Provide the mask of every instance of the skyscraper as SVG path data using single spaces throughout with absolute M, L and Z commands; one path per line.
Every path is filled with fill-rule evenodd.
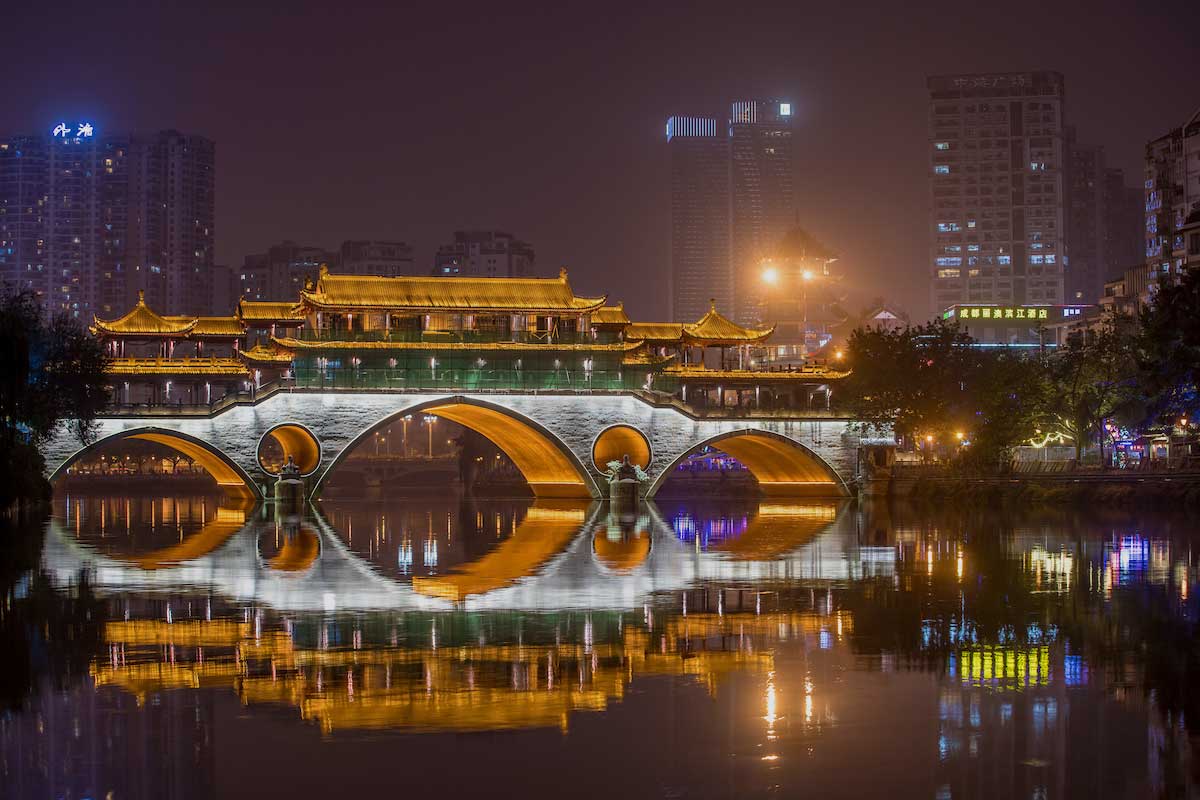
M 87 319 L 107 303 L 115 303 L 124 295 L 119 289 L 126 261 L 128 214 L 128 137 L 97 137 L 93 124 L 60 122 L 47 134 L 0 137 L 0 279 L 20 288 L 33 290 L 47 307 Z
M 453 242 L 440 246 L 435 254 L 432 274 L 440 276 L 517 277 L 533 277 L 535 253 L 532 245 L 516 238 L 509 232 L 491 230 L 455 231 Z
M 1124 172 L 1107 167 L 1104 147 L 1081 144 L 1076 140 L 1073 128 L 1067 128 L 1068 170 L 1066 180 L 1068 197 L 1066 252 L 1068 257 L 1064 272 L 1065 299 L 1071 303 L 1095 303 L 1104 293 L 1104 285 L 1140 260 L 1138 253 L 1141 236 L 1140 190 L 1125 185 Z
M 1064 125 L 1064 83 L 1061 73 L 1035 72 L 935 76 L 929 78 L 929 165 L 931 177 L 930 266 L 932 298 L 937 312 L 959 302 L 1009 305 L 1031 303 L 1060 304 L 1064 299 L 1066 212 Z
M 338 264 L 338 271 L 343 274 L 369 275 L 390 277 L 415 274 L 413 270 L 413 251 L 411 245 L 401 241 L 363 240 L 348 241 L 342 242 Z
M 303 245 L 286 239 L 263 253 L 246 256 L 235 281 L 238 297 L 254 301 L 276 301 L 295 300 L 309 279 L 316 280 L 321 264 L 337 269 L 339 264 L 339 253 L 316 246 Z
M 56 122 L 47 133 L 0 136 L 0 279 L 36 292 L 48 309 L 65 311 L 84 320 L 119 313 L 130 306 L 141 289 L 154 307 L 176 313 L 207 307 L 213 254 L 214 190 L 214 149 L 211 141 L 170 131 L 146 136 L 101 133 L 89 122 Z
M 133 267 L 127 278 L 126 301 L 130 306 L 139 290 L 145 292 L 146 301 L 151 307 L 173 313 L 192 313 L 207 306 L 214 252 L 215 204 L 215 144 L 207 139 L 170 130 L 146 136 L 131 136 L 130 189 L 131 224 L 129 237 Z
M 729 146 L 726 126 L 713 117 L 672 116 L 666 122 L 666 138 L 670 154 L 671 188 L 670 319 L 690 322 L 700 319 L 709 309 L 712 299 L 722 309 L 733 308 L 733 281 L 731 255 L 731 199 Z
M 735 313 L 739 321 L 745 323 L 761 322 L 763 308 L 762 261 L 773 254 L 783 237 L 796 222 L 794 178 L 794 160 L 791 103 L 777 100 L 746 100 L 732 102 L 729 128 L 731 197 L 731 243 Z

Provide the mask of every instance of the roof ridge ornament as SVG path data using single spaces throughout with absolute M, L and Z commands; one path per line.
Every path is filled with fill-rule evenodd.
M 566 266 L 560 267 L 559 279 L 564 282 L 566 282 L 568 278 L 568 270 Z

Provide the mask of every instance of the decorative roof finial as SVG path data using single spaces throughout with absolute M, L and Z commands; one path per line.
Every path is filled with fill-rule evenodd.
M 143 289 L 139 289 L 138 294 L 138 305 L 145 305 L 145 293 Z
M 714 312 L 715 314 L 716 310 L 716 302 L 715 298 L 710 298 L 710 311 Z
M 560 272 L 559 276 L 561 280 L 565 282 L 568 277 L 568 271 L 566 266 L 560 267 Z

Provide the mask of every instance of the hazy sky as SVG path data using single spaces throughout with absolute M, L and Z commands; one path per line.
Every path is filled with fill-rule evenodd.
M 1179 124 L 1200 106 L 1200 2 L 954 3 L 796 3 L 778 8 L 731 2 L 645 11 L 598 4 L 529 6 L 495 2 L 478 11 L 460 4 L 356 9 L 349 3 L 296 3 L 275 9 L 162 4 L 151 11 L 96 1 L 83 5 L 28 3 L 4 14 L 1 130 L 41 130 L 57 119 L 92 118 L 105 130 L 179 128 L 217 141 L 217 261 L 231 263 L 284 238 L 333 247 L 346 238 L 395 238 L 411 241 L 422 268 L 455 228 L 497 226 L 533 242 L 542 275 L 567 264 L 578 293 L 607 293 L 643 319 L 666 315 L 669 197 L 663 122 L 668 113 L 720 111 L 731 97 L 774 96 L 792 100 L 797 111 L 797 183 L 802 223 L 843 256 L 840 265 L 861 295 L 882 295 L 920 315 L 927 312 L 926 74 L 1051 69 L 1066 75 L 1068 120 L 1139 184 L 1143 143 Z

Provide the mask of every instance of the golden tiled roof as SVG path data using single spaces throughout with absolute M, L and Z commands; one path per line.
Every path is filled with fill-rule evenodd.
M 354 341 L 336 340 L 316 341 L 302 340 L 289 337 L 272 337 L 272 342 L 286 349 L 304 351 L 339 350 L 406 350 L 429 351 L 433 350 L 470 352 L 477 351 L 534 352 L 625 352 L 638 348 L 642 343 L 586 344 L 568 344 L 517 342 L 495 342 L 479 343 L 444 341 Z
M 687 337 L 697 343 L 713 345 L 726 344 L 733 345 L 764 341 L 773 333 L 774 327 L 763 329 L 750 329 L 742 327 L 717 312 L 714 303 L 706 314 L 696 323 L 684 326 Z
M 625 330 L 625 340 L 630 341 L 663 342 L 681 342 L 685 325 L 678 323 L 631 323 Z
M 243 299 L 238 302 L 237 316 L 242 320 L 248 322 L 302 322 L 306 316 L 300 311 L 296 310 L 295 303 L 289 301 L 283 302 L 249 301 Z
M 606 298 L 583 298 L 574 296 L 564 269 L 558 279 L 445 277 L 380 277 L 349 275 L 332 275 L 323 269 L 314 289 L 302 291 L 299 308 L 330 309 L 399 310 L 467 312 L 494 311 L 547 312 L 588 312 L 601 308 Z
M 265 363 L 290 363 L 294 357 L 293 353 L 274 346 L 269 347 L 259 344 L 252 348 L 241 352 L 240 354 L 244 360 Z
M 111 360 L 107 372 L 112 375 L 183 375 L 210 376 L 214 375 L 238 377 L 248 376 L 247 368 L 240 360 L 233 358 L 115 358 Z
M 240 320 L 235 316 L 227 317 L 195 317 L 195 324 L 190 333 L 191 336 L 228 336 L 239 337 L 245 334 L 245 330 Z
M 629 325 L 631 322 L 623 307 L 623 303 L 619 303 L 614 306 L 604 306 L 591 313 L 591 322 L 595 325 Z
M 165 317 L 156 313 L 145 304 L 143 292 L 139 292 L 139 300 L 132 310 L 116 320 L 104 320 L 94 317 L 91 331 L 96 335 L 155 336 L 162 336 L 166 337 L 183 336 L 190 332 L 195 323 L 195 319 L 191 317 Z
M 736 324 L 715 310 L 715 303 L 697 323 L 632 323 L 625 328 L 625 340 L 710 346 L 730 346 L 760 342 L 769 337 L 774 332 L 774 326 L 768 329 L 748 329 Z

